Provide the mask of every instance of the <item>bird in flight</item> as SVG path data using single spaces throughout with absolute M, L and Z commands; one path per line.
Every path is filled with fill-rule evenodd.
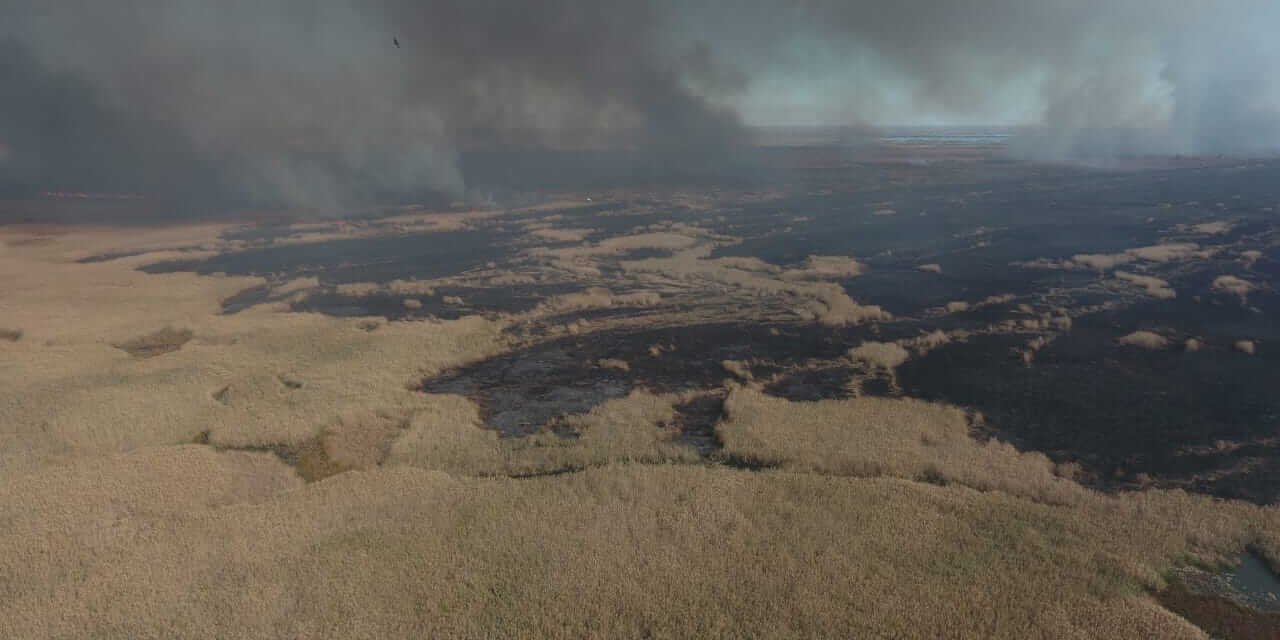
M 393 37 L 393 42 L 396 47 L 396 48 L 400 48 L 401 46 L 399 42 L 398 37 Z

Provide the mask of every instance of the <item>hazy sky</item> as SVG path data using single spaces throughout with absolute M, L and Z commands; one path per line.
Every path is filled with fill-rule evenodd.
M 455 154 L 469 147 L 628 145 L 678 160 L 710 156 L 746 141 L 748 124 L 1038 124 L 1013 147 L 1029 155 L 1062 159 L 1131 153 L 1258 153 L 1280 148 L 1280 2 L 1269 0 L 656 0 L 225 0 L 10 0 L 0 13 L 0 180 L 34 184 L 62 182 L 236 191 L 267 200 L 338 203 L 360 192 L 403 188 L 466 189 Z

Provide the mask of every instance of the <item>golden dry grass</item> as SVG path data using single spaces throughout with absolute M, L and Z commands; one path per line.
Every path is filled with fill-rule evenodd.
M 483 430 L 477 407 L 467 399 L 457 396 L 439 396 L 411 419 L 407 432 L 394 443 L 387 461 L 388 465 L 408 465 L 458 474 L 489 476 L 528 476 L 583 469 L 615 462 L 698 462 L 699 456 L 693 449 L 676 441 L 677 433 L 670 428 L 674 417 L 673 405 L 679 398 L 638 391 L 627 396 L 601 404 L 587 414 L 568 417 L 565 426 L 576 436 L 564 437 L 548 433 L 518 439 L 500 440 L 495 432 Z
M 853 258 L 838 256 L 809 256 L 801 269 L 788 270 L 782 275 L 786 279 L 846 279 L 861 275 L 866 271 L 866 267 Z
M 971 439 L 967 417 L 958 409 L 911 400 L 876 399 L 795 403 L 734 388 L 717 431 L 731 460 L 778 467 L 755 472 L 709 463 L 676 438 L 674 406 L 689 398 L 637 392 L 565 420 L 559 434 L 504 440 L 482 427 L 477 405 L 465 398 L 409 390 L 424 375 L 505 350 L 501 321 L 387 323 L 290 313 L 269 304 L 222 316 L 219 301 L 261 279 L 141 274 L 133 269 L 171 246 L 217 246 L 208 227 L 135 233 L 79 232 L 0 252 L 0 325 L 27 329 L 22 340 L 4 343 L 0 393 L 0 638 L 406 637 L 487 638 L 739 637 L 1032 638 L 1205 638 L 1203 633 L 1157 605 L 1145 591 L 1162 586 L 1162 571 L 1185 561 L 1213 562 L 1256 543 L 1273 563 L 1280 562 L 1280 511 L 1170 491 L 1105 496 L 1086 490 L 1042 456 Z M 782 281 L 779 270 L 717 263 L 701 253 L 659 265 L 662 277 L 693 277 L 821 304 L 821 283 Z M 161 358 L 136 359 L 111 346 L 165 325 L 191 329 L 192 340 Z M 83 255 L 139 247 L 158 253 L 89 265 L 70 262 Z M 924 349 L 941 337 L 926 336 L 906 346 Z
M 1158 263 L 1180 262 L 1206 258 L 1214 254 L 1216 249 L 1210 248 L 1203 249 L 1195 243 L 1168 243 L 1130 249 L 1118 254 L 1080 254 L 1063 261 L 1042 259 L 1024 263 L 1024 266 L 1049 269 L 1090 270 L 1104 272 L 1139 261 Z
M 1176 297 L 1176 291 L 1172 289 L 1167 281 L 1154 277 L 1121 271 L 1117 271 L 1115 275 L 1118 280 L 1131 284 L 1144 290 L 1147 295 L 1160 299 L 1171 299 Z
M 1236 296 L 1243 302 L 1246 302 L 1249 294 L 1256 287 L 1253 283 L 1233 275 L 1223 275 L 1218 277 L 1213 281 L 1212 286 L 1213 290 Z
M 597 361 L 596 365 L 602 368 L 625 372 L 630 371 L 630 363 L 625 360 L 614 358 L 603 358 L 598 360 Z
M 582 242 L 587 236 L 591 234 L 591 230 L 587 229 L 542 228 L 538 228 L 530 232 L 537 238 L 553 242 Z
M 112 345 L 138 358 L 145 358 L 154 357 L 179 350 L 184 345 L 191 340 L 194 334 L 190 329 L 176 329 L 172 327 L 166 327 L 157 331 Z
M 0 585 L 0 631 L 8 637 L 496 637 L 563 638 L 599 637 L 1204 638 L 1201 633 L 1142 594 L 1168 559 L 1193 550 L 1231 547 L 1237 534 L 1220 517 L 1250 518 L 1179 496 L 1064 508 L 1033 504 L 1010 496 L 885 478 L 861 479 L 681 466 L 613 466 L 538 480 L 469 480 L 429 471 L 398 469 L 344 474 L 319 483 L 227 506 L 222 493 L 202 490 L 243 473 L 229 464 L 206 466 L 174 478 L 108 468 L 146 469 L 142 453 L 111 460 L 92 474 L 68 469 L 0 494 L 0 513 L 10 525 L 0 544 L 0 569 L 11 578 Z M 51 519 L 48 504 L 66 505 L 61 518 Z
M 557 313 L 618 306 L 653 306 L 662 302 L 659 294 L 651 292 L 637 292 L 625 294 L 613 294 L 607 289 L 600 287 L 589 287 L 583 291 L 555 296 L 550 298 L 540 306 L 539 311 L 544 312 Z
M 716 427 L 727 455 L 756 465 L 775 466 L 790 470 L 856 477 L 889 476 L 933 482 L 952 482 L 983 490 L 999 490 L 1035 500 L 1069 504 L 1080 497 L 1084 491 L 1074 483 L 1055 475 L 1053 463 L 1041 454 L 1022 453 L 999 441 L 980 443 L 970 437 L 966 414 L 957 408 L 916 400 L 867 397 L 796 404 L 742 387 L 732 392 L 724 404 L 727 418 Z
M 865 364 L 873 368 L 881 368 L 891 371 L 907 361 L 910 357 L 910 352 L 898 344 L 868 341 L 850 350 L 849 354 L 852 359 Z
M 936 330 L 917 337 L 903 340 L 898 343 L 922 356 L 932 350 L 948 344 L 955 340 L 961 340 L 968 336 L 964 331 L 956 331 L 949 333 L 940 330 Z
M 711 244 L 678 252 L 670 257 L 622 261 L 621 266 L 629 275 L 661 278 L 669 282 L 688 282 L 699 286 L 710 285 L 715 289 L 730 289 L 752 297 L 765 296 L 784 298 L 792 302 L 794 314 L 806 320 L 812 320 L 828 326 L 843 326 L 890 319 L 891 315 L 878 306 L 859 304 L 851 298 L 839 284 L 831 282 L 810 282 L 794 276 L 797 272 L 782 272 L 762 262 L 737 258 L 710 259 Z M 847 258 L 838 258 L 839 269 L 847 271 L 858 264 Z M 836 269 L 820 259 L 817 264 L 828 271 Z M 805 270 L 804 277 L 815 276 L 820 272 Z
M 1165 337 L 1155 332 L 1144 330 L 1139 330 L 1121 337 L 1117 340 L 1120 344 L 1137 347 L 1149 350 L 1161 350 L 1169 347 L 1169 340 Z
M 280 313 L 288 304 L 258 306 L 234 315 L 221 315 L 221 300 L 245 288 L 264 284 L 259 278 L 202 277 L 191 274 L 148 275 L 135 270 L 138 265 L 170 255 L 164 252 L 93 264 L 75 264 L 83 254 L 150 246 L 156 241 L 145 232 L 78 231 L 35 246 L 10 247 L 0 254 L 0 281 L 5 283 L 6 304 L 0 308 L 0 326 L 24 326 L 24 339 L 6 346 L 0 369 L 0 479 L 47 465 L 144 447 L 192 442 L 205 433 L 209 443 L 224 447 L 301 446 L 343 416 L 403 411 L 423 404 L 424 397 L 410 389 L 423 375 L 503 350 L 502 322 L 473 318 L 444 323 L 373 323 L 360 319 L 336 319 L 314 314 Z M 194 336 L 179 349 L 154 358 L 135 358 L 111 345 L 127 345 L 148 328 L 183 327 Z M 196 228 L 183 233 L 153 232 L 166 241 L 187 244 L 207 242 L 208 229 Z

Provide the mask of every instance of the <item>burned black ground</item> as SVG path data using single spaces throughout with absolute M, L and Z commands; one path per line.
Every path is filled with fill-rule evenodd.
M 1119 171 L 1026 165 L 997 159 L 917 165 L 864 165 L 829 149 L 812 153 L 823 162 L 788 164 L 786 152 L 729 179 L 597 181 L 572 204 L 550 210 L 518 209 L 469 221 L 463 230 L 401 233 L 371 217 L 360 220 L 368 237 L 307 243 L 288 229 L 241 230 L 232 239 L 252 246 L 209 258 L 153 265 L 147 270 L 265 275 L 274 283 L 312 275 L 321 285 L 288 302 L 295 311 L 380 316 L 393 320 L 532 313 L 544 301 L 594 285 L 624 294 L 641 289 L 619 260 L 671 255 L 670 250 L 642 248 L 599 259 L 599 275 L 574 281 L 551 273 L 534 284 L 496 287 L 473 275 L 545 269 L 528 251 L 575 246 L 534 237 L 533 225 L 584 232 L 586 242 L 684 225 L 716 239 L 710 257 L 753 257 L 783 269 L 801 267 L 810 256 L 849 256 L 866 266 L 862 275 L 835 280 L 856 302 L 882 306 L 895 319 L 841 328 L 790 319 L 776 300 L 729 297 L 722 285 L 683 283 L 659 305 L 593 307 L 563 310 L 520 321 L 511 330 L 515 351 L 424 380 L 424 392 L 464 394 L 481 404 L 487 425 L 509 436 L 523 435 L 639 388 L 665 393 L 704 393 L 680 412 L 704 445 L 717 412 L 711 408 L 727 381 L 760 383 L 766 392 L 795 400 L 845 397 L 851 394 L 903 395 L 949 402 L 982 413 L 981 432 L 1080 466 L 1097 487 L 1171 486 L 1265 503 L 1280 499 L 1280 402 L 1272 391 L 1280 383 L 1277 279 L 1280 269 L 1280 161 L 1247 161 Z M 1167 281 L 1177 296 L 1159 300 L 1103 271 L 1066 263 L 1081 253 L 1124 256 L 1127 250 L 1172 242 L 1193 243 L 1203 251 L 1193 259 L 1158 262 L 1124 259 L 1116 268 Z M 847 357 L 861 342 L 906 340 L 938 330 L 956 338 L 913 356 L 892 376 L 870 372 Z M 335 285 L 449 278 L 428 296 L 339 293 Z M 223 302 L 227 314 L 279 298 L 269 286 L 243 291 Z M 1153 352 L 1117 343 L 1119 338 L 1140 329 L 1166 337 L 1169 347 Z M 1226 275 L 1244 278 L 1256 287 L 1245 299 L 1214 289 L 1214 279 Z M 725 361 L 740 362 L 752 379 L 726 369 Z M 1202 233 L 1192 226 L 1220 222 L 1224 228 Z M 1205 345 L 1199 352 L 1183 348 L 1189 338 Z M 574 325 L 576 335 L 557 334 L 550 329 Z M 627 370 L 599 364 L 606 360 L 626 362 Z M 1249 340 L 1254 353 L 1243 353 L 1236 342 Z M 538 201 L 529 191 L 511 201 Z M 1069 320 L 1049 327 L 1047 317 Z

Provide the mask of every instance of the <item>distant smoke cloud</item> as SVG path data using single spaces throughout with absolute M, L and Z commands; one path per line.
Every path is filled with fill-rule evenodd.
M 357 2 L 353 0 L 236 0 L 211 4 L 200 0 L 31 1 L 0 11 L 0 42 L 4 42 L 5 100 L 0 106 L 0 141 L 15 147 L 8 172 L 29 180 L 158 186 L 157 169 L 199 176 L 260 199 L 328 207 L 382 191 L 433 190 L 459 193 L 465 188 L 454 155 L 461 146 L 506 145 L 561 147 L 626 144 L 681 158 L 723 148 L 743 135 L 734 112 L 714 105 L 695 85 L 717 89 L 725 78 L 706 49 L 665 46 L 654 9 L 632 2 L 454 0 Z
M 1012 141 L 1016 153 L 1039 159 L 1098 159 L 1131 154 L 1263 153 L 1280 150 L 1280 43 L 1273 35 L 1280 27 L 1280 4 L 1269 0 L 977 0 L 942 2 L 935 0 L 817 0 L 782 2 L 756 1 L 750 10 L 737 7 L 709 37 L 754 43 L 747 56 L 769 95 L 750 94 L 758 103 L 771 104 L 799 101 L 802 107 L 865 122 L 901 122 L 900 117 L 981 122 L 1015 118 L 1035 127 Z M 723 32 L 745 24 L 751 38 L 723 36 Z
M 1280 49 L 1272 35 L 1280 25 L 1280 7 L 1268 0 L 975 0 L 951 2 L 932 0 L 650 0 L 424 0 L 229 0 L 122 0 L 114 2 L 15 0 L 0 10 L 0 146 L 0 180 L 14 183 L 240 194 L 254 199 L 324 206 L 366 200 L 384 192 L 465 191 L 458 151 L 474 147 L 571 148 L 625 146 L 674 160 L 713 159 L 747 138 L 741 119 L 758 114 L 830 124 L 884 123 L 902 117 L 972 120 L 1020 118 L 1041 125 L 1013 142 L 1016 152 L 1042 159 L 1090 158 L 1139 153 L 1257 153 L 1280 149 Z

